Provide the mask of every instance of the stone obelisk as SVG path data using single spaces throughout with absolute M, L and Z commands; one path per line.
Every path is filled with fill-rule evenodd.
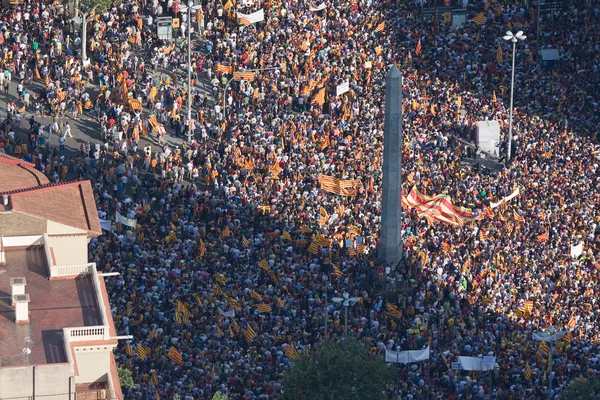
M 403 251 L 403 244 L 401 240 L 402 211 L 401 204 L 402 163 L 402 147 L 403 143 L 402 132 L 402 75 L 396 65 L 392 65 L 387 74 L 386 83 L 383 170 L 383 190 L 381 202 L 382 206 L 380 241 L 378 252 L 379 259 L 386 264 L 395 264 L 401 260 Z

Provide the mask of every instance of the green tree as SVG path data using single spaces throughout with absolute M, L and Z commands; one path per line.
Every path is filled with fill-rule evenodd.
M 583 400 L 598 400 L 600 393 L 600 379 L 596 378 L 586 379 L 580 378 L 572 381 L 563 389 L 559 393 L 560 400 L 568 400 L 572 399 Z
M 81 53 L 82 61 L 87 61 L 87 54 L 86 52 L 88 43 L 87 42 L 87 24 L 91 21 L 93 16 L 96 13 L 101 13 L 107 10 L 111 3 L 111 0 L 75 0 L 74 8 L 75 10 L 75 15 L 81 14 L 81 30 L 82 28 L 81 37 Z
M 215 393 L 212 399 L 213 400 L 228 400 L 228 397 L 225 395 L 224 395 L 219 391 Z
M 120 383 L 122 388 L 127 389 L 135 389 L 135 384 L 133 378 L 133 376 L 131 370 L 126 369 L 122 368 L 118 368 L 118 374 Z
M 282 398 L 284 400 L 350 400 L 354 399 L 367 400 L 381 400 L 385 382 L 390 381 L 392 375 L 383 358 L 369 359 L 369 349 L 353 340 L 349 339 L 345 341 L 337 342 L 330 341 L 312 352 L 310 356 L 304 356 L 294 361 L 291 369 L 284 378 L 282 383 L 284 392 Z

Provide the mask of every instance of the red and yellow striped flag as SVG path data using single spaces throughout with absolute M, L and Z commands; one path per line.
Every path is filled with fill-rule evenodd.
M 321 88 L 318 93 L 313 97 L 312 104 L 316 104 L 322 107 L 325 101 L 325 88 Z
M 385 21 L 382 22 L 378 25 L 377 26 L 374 31 L 381 32 L 385 29 Z
M 180 365 L 184 364 L 183 363 L 183 359 L 181 354 L 173 345 L 168 352 L 168 357 L 173 361 Z
M 482 25 L 484 24 L 486 20 L 484 12 L 482 12 L 472 19 L 472 20 L 475 24 Z
M 259 267 L 265 271 L 269 271 L 270 269 L 270 267 L 267 260 L 265 258 L 258 263 Z
M 537 236 L 537 241 L 541 243 L 548 241 L 549 237 L 547 232 Z
M 331 264 L 334 271 L 333 274 L 338 278 L 342 278 L 344 277 L 344 273 L 342 271 L 337 265 L 332 263 L 333 264 Z
M 215 67 L 216 71 L 219 72 L 228 74 L 232 74 L 233 72 L 233 66 L 227 66 L 219 64 L 216 64 Z
M 299 355 L 293 346 L 289 345 L 287 345 L 285 351 L 285 356 L 289 358 L 290 359 L 294 359 L 294 360 L 299 358 Z
M 272 309 L 270 305 L 266 304 L 259 304 L 258 306 L 257 304 L 257 309 L 259 312 L 260 313 L 267 313 L 272 311 Z
M 255 73 L 253 72 L 235 72 L 233 75 L 233 79 L 236 80 L 242 80 L 242 79 L 246 81 L 254 81 L 255 79 Z
M 250 325 L 248 325 L 246 329 L 245 331 L 244 329 L 244 335 L 247 341 L 251 341 L 255 338 L 257 334 L 256 333 Z

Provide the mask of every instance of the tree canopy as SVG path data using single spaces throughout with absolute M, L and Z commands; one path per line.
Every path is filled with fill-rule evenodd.
M 91 12 L 94 9 L 97 13 L 106 11 L 111 5 L 111 0 L 79 0 L 79 4 L 78 7 L 82 12 L 87 13 Z
M 317 400 L 346 400 L 350 399 L 381 400 L 385 382 L 389 382 L 392 376 L 391 370 L 386 364 L 383 358 L 370 359 L 368 347 L 349 339 L 345 341 L 337 342 L 330 341 L 312 352 L 309 356 L 302 356 L 293 362 L 292 367 L 283 380 L 283 400 L 300 400 L 304 399 Z
M 597 400 L 600 395 L 600 379 L 596 378 L 586 379 L 580 378 L 572 381 L 563 389 L 558 393 L 561 400 L 577 399 L 580 400 Z

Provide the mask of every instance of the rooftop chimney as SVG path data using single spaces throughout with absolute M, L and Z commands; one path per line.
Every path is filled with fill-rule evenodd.
M 15 305 L 15 300 L 14 300 L 16 295 L 24 295 L 25 293 L 26 279 L 25 277 L 17 277 L 13 278 L 10 278 L 11 294 L 11 295 L 13 299 L 13 308 Z
M 28 304 L 30 301 L 30 296 L 27 294 L 22 294 L 18 295 L 13 295 L 13 302 L 16 305 L 15 310 L 15 322 L 18 324 L 29 324 Z

